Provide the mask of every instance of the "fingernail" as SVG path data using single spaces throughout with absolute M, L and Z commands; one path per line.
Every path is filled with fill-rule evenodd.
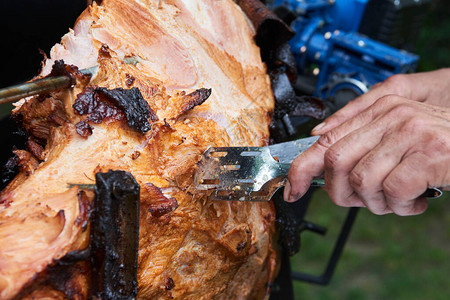
M 288 182 L 286 182 L 283 194 L 284 201 L 289 201 L 290 196 L 291 186 L 289 180 L 286 181 Z
M 327 122 L 323 122 L 319 124 L 311 130 L 314 132 L 315 131 L 319 131 L 324 128 L 325 128 L 327 124 L 325 123 Z
M 302 198 L 300 197 L 296 194 L 297 195 L 291 194 L 290 193 L 288 202 L 295 202 L 299 199 Z

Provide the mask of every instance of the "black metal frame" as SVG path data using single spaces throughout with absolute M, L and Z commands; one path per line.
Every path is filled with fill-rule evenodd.
M 320 276 L 312 275 L 307 273 L 292 271 L 292 279 L 320 285 L 328 285 L 334 273 L 337 263 L 340 258 L 349 235 L 353 224 L 357 215 L 359 208 L 357 207 L 353 207 L 349 209 L 346 219 L 344 223 L 341 228 L 340 234 L 336 241 L 334 248 L 324 272 Z M 312 223 L 306 222 L 310 225 Z
M 359 208 L 353 207 L 348 210 L 346 218 L 341 227 L 340 232 L 335 242 L 333 251 L 329 258 L 326 266 L 322 274 L 316 275 L 301 272 L 293 271 L 290 262 L 290 256 L 293 254 L 291 249 L 287 249 L 287 247 L 282 245 L 281 250 L 281 262 L 280 271 L 275 281 L 272 285 L 270 299 L 273 300 L 286 300 L 295 299 L 293 284 L 294 281 L 303 281 L 309 283 L 321 285 L 325 285 L 329 284 L 332 278 L 338 262 L 342 254 L 358 212 Z M 305 220 L 305 216 L 308 210 L 312 195 L 316 188 L 311 188 L 306 195 L 296 202 L 287 204 L 294 217 L 299 221 L 299 235 L 306 230 L 322 235 L 326 234 L 327 229 L 321 226 Z M 278 210 L 281 201 L 283 201 L 281 193 L 275 193 L 273 199 Z M 278 213 L 283 211 L 283 207 L 277 211 L 277 219 L 284 216 L 279 216 Z

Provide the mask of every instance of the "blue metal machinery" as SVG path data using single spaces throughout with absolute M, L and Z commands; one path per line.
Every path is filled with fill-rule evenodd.
M 288 19 L 292 20 L 291 26 L 297 33 L 289 43 L 296 60 L 299 74 L 297 89 L 309 93 L 305 85 L 309 77 L 310 93 L 327 101 L 333 112 L 354 98 L 366 92 L 370 87 L 394 74 L 411 72 L 415 70 L 418 60 L 418 56 L 405 51 L 394 48 L 358 33 L 360 25 L 368 0 L 276 0 L 271 2 L 267 1 L 266 5 L 278 14 L 289 14 Z

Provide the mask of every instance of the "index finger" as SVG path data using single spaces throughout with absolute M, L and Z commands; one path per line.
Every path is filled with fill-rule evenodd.
M 310 186 L 310 183 L 314 177 L 320 176 L 323 171 L 324 165 L 324 153 L 328 150 L 328 145 L 325 145 L 320 141 L 324 139 L 320 139 L 304 152 L 301 154 L 292 162 L 288 175 L 289 188 L 286 188 L 284 192 L 284 200 L 288 202 L 293 202 L 297 200 L 306 193 Z

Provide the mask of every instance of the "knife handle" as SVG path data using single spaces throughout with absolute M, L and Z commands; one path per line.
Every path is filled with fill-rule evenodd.
M 443 193 L 440 188 L 427 188 L 425 192 L 420 195 L 419 197 L 424 197 L 430 199 L 435 199 L 441 197 Z M 325 180 L 322 178 L 314 178 L 311 182 L 311 186 L 317 187 L 321 187 L 325 185 Z

